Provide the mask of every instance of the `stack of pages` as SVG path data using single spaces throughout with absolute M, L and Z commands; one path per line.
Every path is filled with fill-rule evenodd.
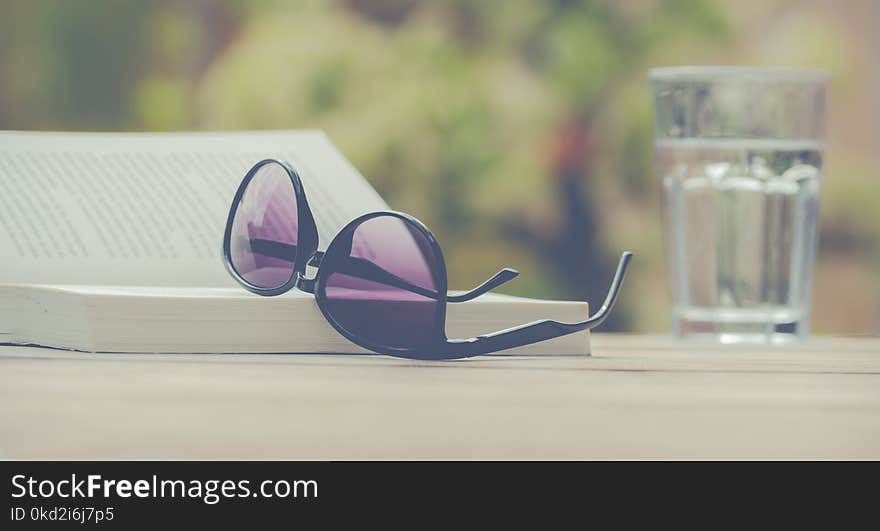
M 95 352 L 237 352 L 360 353 L 366 351 L 346 340 L 326 323 L 312 296 L 295 290 L 278 297 L 262 297 L 246 292 L 230 278 L 222 263 L 221 241 L 230 202 L 242 177 L 255 162 L 270 157 L 288 160 L 299 170 L 319 231 L 322 250 L 345 223 L 362 213 L 390 208 L 321 131 L 276 131 L 264 132 L 159 134 L 59 133 L 0 132 L 0 302 L 0 343 L 31 344 Z M 577 321 L 587 317 L 587 302 L 549 301 L 488 293 L 468 303 L 448 305 L 447 322 L 448 337 L 467 338 L 542 319 Z M 579 355 L 589 354 L 588 333 L 579 333 L 503 352 L 517 354 Z

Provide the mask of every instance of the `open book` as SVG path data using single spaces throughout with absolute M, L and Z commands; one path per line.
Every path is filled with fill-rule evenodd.
M 221 240 L 230 204 L 241 178 L 256 161 L 271 157 L 287 160 L 298 169 L 317 224 L 322 250 L 348 221 L 364 213 L 390 207 L 320 131 L 271 131 L 223 133 L 40 133 L 0 132 L 0 299 L 0 343 L 33 344 L 97 352 L 366 352 L 337 333 L 323 318 L 312 296 L 295 290 L 278 297 L 263 297 L 246 292 L 231 279 L 222 264 Z M 448 306 L 447 335 L 466 338 L 545 318 L 563 321 L 580 321 L 589 313 L 586 302 L 544 301 L 489 293 L 467 303 Z M 588 333 L 571 335 L 505 352 L 537 354 L 588 354 Z

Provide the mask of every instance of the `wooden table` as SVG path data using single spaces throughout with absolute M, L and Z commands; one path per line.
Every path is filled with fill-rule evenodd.
M 379 356 L 325 355 L 176 355 L 89 354 L 27 347 L 0 346 L 0 458 L 15 458 L 451 459 L 780 458 L 880 459 L 880 338 L 815 338 L 797 347 L 721 347 L 677 342 L 664 336 L 595 335 L 593 339 L 594 357 L 528 357 L 492 356 L 457 362 L 416 362 Z

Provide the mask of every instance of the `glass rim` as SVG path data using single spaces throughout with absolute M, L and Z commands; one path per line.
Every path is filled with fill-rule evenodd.
M 709 81 L 717 79 L 733 79 L 737 81 L 749 80 L 753 81 L 774 82 L 823 83 L 831 79 L 831 74 L 828 70 L 808 68 L 784 67 L 719 66 L 671 66 L 669 67 L 657 67 L 649 70 L 648 77 L 653 81 Z

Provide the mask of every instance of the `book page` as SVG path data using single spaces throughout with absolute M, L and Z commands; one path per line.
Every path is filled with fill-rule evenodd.
M 290 162 L 300 174 L 320 235 L 322 250 L 345 223 L 365 212 L 388 209 L 386 203 L 320 131 L 270 131 L 223 133 L 44 133 L 0 132 L 0 272 L 0 283 L 172 286 L 235 286 L 222 264 L 222 236 L 233 195 L 248 169 L 263 158 L 278 158 Z

